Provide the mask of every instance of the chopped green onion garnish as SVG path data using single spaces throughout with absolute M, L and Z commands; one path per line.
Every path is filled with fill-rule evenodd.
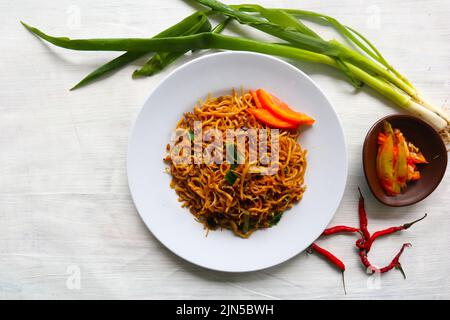
M 189 130 L 189 131 L 188 135 L 189 133 L 189 138 L 191 142 L 194 142 L 195 136 L 194 137 L 194 132 L 193 130 Z
M 280 221 L 283 214 L 283 212 L 279 213 L 276 213 L 272 218 L 269 223 L 271 228 L 273 226 L 277 224 L 278 224 L 279 220 Z
M 230 169 L 227 173 L 226 172 L 225 178 L 230 185 L 234 185 L 234 184 L 236 181 L 238 177 L 238 176 L 234 171 Z

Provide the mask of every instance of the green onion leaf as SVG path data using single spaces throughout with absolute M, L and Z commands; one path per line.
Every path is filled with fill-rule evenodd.
M 237 167 L 238 163 L 238 157 L 237 148 L 235 144 L 226 144 L 226 153 L 227 161 L 230 162 L 231 166 L 231 169 L 233 169 Z M 229 158 L 231 155 L 231 159 Z
M 157 53 L 149 60 L 139 69 L 134 71 L 132 75 L 133 78 L 144 76 L 150 76 L 162 70 L 169 65 L 185 54 L 188 50 L 184 52 L 171 52 Z M 207 17 L 203 14 L 200 20 L 187 29 L 176 35 L 183 36 L 191 35 L 193 34 L 211 31 L 211 25 Z
M 206 220 L 207 224 L 209 228 L 214 229 L 217 227 L 217 223 L 213 217 L 208 217 Z
M 195 1 L 235 19 L 241 23 L 246 24 L 274 36 L 289 42 L 295 46 L 304 49 L 327 55 L 336 59 L 343 60 L 350 62 L 356 66 L 374 74 L 384 78 L 408 94 L 413 98 L 418 99 L 416 90 L 410 86 L 384 66 L 345 46 L 335 40 L 327 41 L 300 32 L 285 28 L 276 24 L 268 22 L 230 7 L 216 0 L 195 0 Z M 354 79 L 354 75 L 343 70 L 350 79 Z M 351 81 L 355 84 L 357 82 Z M 286 12 L 290 13 L 287 9 Z
M 138 59 L 149 53 L 150 52 L 127 52 L 105 64 L 101 66 L 89 74 L 73 87 L 69 90 L 74 90 L 86 85 L 103 76 L 113 72 Z M 178 23 L 156 35 L 155 38 L 160 37 L 168 37 L 180 35 L 182 33 L 187 29 L 198 24 L 209 24 L 207 17 L 203 12 L 195 12 L 195 13 L 187 17 Z M 21 23 L 26 27 L 28 28 L 27 24 Z M 157 66 L 154 67 L 156 70 Z
M 269 9 L 257 6 L 245 5 L 237 9 L 215 0 L 194 0 L 213 10 L 205 13 L 200 12 L 188 23 L 184 20 L 166 31 L 168 32 L 151 38 L 70 39 L 66 37 L 54 37 L 22 22 L 28 30 L 43 39 L 57 46 L 75 50 L 118 51 L 129 51 L 96 70 L 80 82 L 75 88 L 80 87 L 144 54 L 151 52 L 168 52 L 171 56 L 155 58 L 150 67 L 150 73 L 165 66 L 172 61 L 174 57 L 190 50 L 201 49 L 222 49 L 240 51 L 252 51 L 292 59 L 325 64 L 341 70 L 356 87 L 366 84 L 406 110 L 431 124 L 438 131 L 445 130 L 450 122 L 450 117 L 442 109 L 427 102 L 407 80 L 392 68 L 373 45 L 358 32 L 340 23 L 333 18 L 313 12 L 287 9 Z M 212 13 L 219 13 L 242 24 L 250 26 L 283 40 L 288 43 L 278 44 L 222 35 L 215 32 L 204 32 L 180 36 L 201 18 L 208 24 L 206 16 Z M 328 23 L 340 32 L 361 51 L 354 49 L 335 40 L 325 41 L 300 21 L 296 23 L 292 16 Z M 262 17 L 244 12 L 259 12 Z M 181 26 L 183 22 L 189 26 Z M 231 170 L 229 175 L 234 175 Z
M 278 224 L 279 220 L 280 221 L 283 214 L 283 212 L 279 212 L 281 213 L 276 213 L 272 215 L 274 216 L 270 219 L 269 224 L 270 228 L 271 227 Z
M 226 174 L 225 176 L 225 180 L 231 185 L 234 185 L 238 177 L 238 176 L 234 171 L 230 169 Z
M 242 228 L 243 233 L 247 233 L 249 230 L 249 224 L 250 218 L 249 214 L 245 214 L 244 217 L 244 224 Z
M 289 29 L 290 28 L 304 34 L 321 39 L 321 37 L 311 29 L 299 20 L 289 13 L 282 9 L 271 9 L 265 8 L 259 5 L 244 4 L 246 5 L 231 5 L 230 7 L 234 8 L 240 11 L 247 12 L 257 12 L 260 14 L 270 22 Z
M 188 135 L 189 133 L 189 138 L 191 142 L 194 142 L 195 136 L 194 137 L 194 132 L 193 130 L 189 130 Z
M 298 32 L 292 28 L 283 26 L 273 23 L 267 21 L 240 11 L 215 0 L 195 0 L 195 1 L 208 7 L 229 17 L 236 19 L 239 23 L 248 25 L 279 38 L 289 42 L 300 48 L 310 50 L 319 53 L 323 53 L 329 55 L 337 56 L 340 52 L 335 50 L 333 45 L 326 41 L 311 35 Z M 279 20 L 279 16 L 275 19 Z
M 222 22 L 216 25 L 212 30 L 213 33 L 219 33 L 219 34 L 223 32 L 223 31 L 226 27 L 233 19 L 234 18 L 227 18 Z
M 176 53 L 169 52 L 163 53 L 158 53 L 153 56 L 141 69 L 135 70 L 133 74 L 133 78 L 140 76 L 150 76 L 156 73 L 161 71 L 169 65 L 174 62 L 180 57 L 184 55 L 187 51 L 186 52 Z M 214 33 L 221 33 L 232 19 L 228 18 L 221 23 L 219 23 L 212 31 L 208 20 L 201 24 L 200 29 L 196 30 L 193 28 L 187 32 L 186 32 L 181 35 L 188 35 L 197 33 L 206 32 L 210 31 Z M 192 50 L 193 52 L 197 50 Z
M 257 223 L 258 223 L 258 219 L 252 218 L 249 212 L 245 210 L 244 215 L 244 222 L 238 226 L 241 231 L 245 234 L 249 232 L 250 230 L 254 229 Z

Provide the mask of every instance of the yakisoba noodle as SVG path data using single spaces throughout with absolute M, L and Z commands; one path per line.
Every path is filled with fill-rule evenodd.
M 278 159 L 278 167 L 275 174 L 265 175 L 254 169 L 262 167 L 260 156 L 256 162 L 250 163 L 250 154 L 246 147 L 244 164 L 233 165 L 225 161 L 220 164 L 194 163 L 193 154 L 190 163 L 175 163 L 170 153 L 165 159 L 170 166 L 169 170 L 172 177 L 171 186 L 176 192 L 183 207 L 187 207 L 199 222 L 203 223 L 207 230 L 222 228 L 230 229 L 237 235 L 244 238 L 249 237 L 255 230 L 270 227 L 277 223 L 285 211 L 301 200 L 306 188 L 304 184 L 304 175 L 306 168 L 306 151 L 302 149 L 297 140 L 299 134 L 298 130 L 279 130 L 278 143 L 279 154 Z M 231 95 L 215 98 L 209 97 L 201 106 L 196 106 L 192 112 L 186 113 L 177 125 L 177 129 L 186 129 L 193 133 L 195 121 L 200 121 L 203 131 L 212 128 L 218 129 L 223 134 L 224 152 L 230 145 L 225 145 L 227 129 L 266 129 L 265 125 L 256 120 L 246 109 L 256 107 L 251 94 L 247 92 L 239 96 L 234 90 Z M 231 169 L 235 179 L 232 185 L 226 175 Z M 267 138 L 267 157 L 272 151 L 271 140 Z M 206 148 L 207 142 L 202 142 L 202 148 Z

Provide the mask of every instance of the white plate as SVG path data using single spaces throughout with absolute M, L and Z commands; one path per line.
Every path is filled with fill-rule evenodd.
M 244 52 L 222 52 L 204 56 L 183 65 L 166 77 L 145 102 L 133 128 L 129 144 L 127 162 L 128 177 L 130 190 L 137 209 L 148 228 L 166 247 L 179 256 L 195 264 L 214 270 L 233 272 L 253 271 L 273 266 L 289 259 L 306 249 L 321 233 L 330 221 L 338 207 L 343 194 L 347 175 L 347 165 L 346 148 L 342 128 L 333 107 L 315 83 L 305 74 L 293 66 L 283 61 L 266 55 Z M 314 126 L 306 130 L 299 138 L 300 144 L 308 150 L 308 166 L 305 178 L 307 189 L 301 202 L 285 213 L 280 222 L 274 227 L 253 233 L 249 239 L 241 239 L 228 230 L 211 231 L 207 238 L 202 224 L 198 223 L 186 208 L 181 208 L 174 190 L 169 187 L 171 176 L 164 172 L 165 165 L 163 160 L 166 145 L 170 140 L 171 133 L 184 112 L 190 111 L 198 100 L 205 98 L 209 92 L 216 96 L 229 93 L 231 88 L 264 88 L 300 111 L 307 113 L 317 120 Z

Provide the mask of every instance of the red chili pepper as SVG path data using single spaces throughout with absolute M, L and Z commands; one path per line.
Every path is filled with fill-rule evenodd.
M 364 250 L 365 250 L 367 241 L 361 238 L 362 239 L 358 239 L 356 242 L 356 245 L 359 249 Z
M 341 226 L 336 226 L 328 228 L 323 231 L 322 236 L 326 236 L 338 233 L 349 232 L 349 233 L 358 232 L 360 231 L 360 229 L 352 227 L 347 226 L 343 226 L 339 225 Z
M 376 232 L 371 236 L 367 228 L 367 216 L 365 210 L 364 203 L 364 199 L 361 192 L 359 188 L 358 188 L 360 195 L 359 208 L 360 222 L 361 226 L 361 231 L 363 234 L 363 238 L 357 240 L 356 245 L 360 250 L 360 259 L 362 263 L 366 268 L 370 269 L 374 272 L 379 271 L 380 273 L 384 273 L 389 271 L 394 268 L 398 268 L 406 279 L 406 276 L 400 264 L 399 260 L 405 248 L 412 245 L 408 243 L 404 244 L 398 254 L 394 258 L 389 265 L 382 268 L 378 268 L 372 264 L 368 259 L 368 254 L 373 244 L 377 238 L 397 232 L 402 230 L 406 230 L 416 223 L 424 219 L 428 215 L 426 214 L 421 218 L 409 223 L 406 223 L 401 226 L 396 227 L 392 227 Z M 362 231 L 365 230 L 366 232 Z
M 365 210 L 365 207 L 364 198 L 361 191 L 359 187 L 358 186 L 359 196 L 360 194 L 358 208 L 360 224 L 360 229 L 362 233 L 364 241 L 365 240 L 369 240 L 370 238 L 370 234 L 368 230 L 368 221 L 367 214 Z
M 333 264 L 336 266 L 343 272 L 345 271 L 345 267 L 344 263 L 330 252 L 326 250 L 314 243 L 311 245 L 311 249 L 312 249 L 326 258 Z
M 403 226 L 392 227 L 373 233 L 369 240 L 365 244 L 365 248 L 368 252 L 369 251 L 374 241 L 378 238 L 382 236 L 388 235 L 399 231 L 405 230 L 409 228 L 416 223 L 426 218 L 427 214 L 426 213 L 423 217 L 412 222 L 401 225 Z
M 407 278 L 403 270 L 400 262 L 400 258 L 403 253 L 405 248 L 412 245 L 408 243 L 405 243 L 389 265 L 379 268 L 371 263 L 368 258 L 368 254 L 375 240 L 382 236 L 388 235 L 402 230 L 406 230 L 416 223 L 424 219 L 428 215 L 426 214 L 421 218 L 409 223 L 406 223 L 400 226 L 392 227 L 378 231 L 371 235 L 368 229 L 368 223 L 367 214 L 365 210 L 364 199 L 360 189 L 358 187 L 359 195 L 360 193 L 358 209 L 360 224 L 360 229 L 346 226 L 336 226 L 327 229 L 321 234 L 325 236 L 342 232 L 360 232 L 361 238 L 356 241 L 356 245 L 359 249 L 359 255 L 362 264 L 373 273 L 377 272 L 381 273 L 385 273 L 395 268 L 400 270 L 405 278 Z M 333 264 L 339 268 L 344 276 L 345 266 L 342 261 L 326 250 L 313 243 L 310 248 L 326 258 Z M 343 286 L 345 291 L 345 282 Z
M 405 274 L 403 269 L 399 260 L 403 252 L 406 247 L 410 247 L 413 246 L 409 243 L 404 243 L 406 244 L 403 244 L 400 250 L 396 256 L 394 258 L 389 265 L 380 269 L 380 272 L 383 273 L 387 272 L 393 268 L 399 269 L 401 272 L 404 278 L 406 279 L 406 274 Z
M 345 267 L 344 263 L 330 252 L 314 243 L 313 243 L 310 248 L 327 259 L 329 262 L 336 266 L 341 270 L 342 274 L 342 278 L 344 293 L 346 294 L 345 280 L 344 277 Z
M 400 250 L 394 258 L 390 263 L 390 264 L 384 267 L 380 268 L 377 267 L 371 264 L 371 263 L 368 259 L 367 255 L 368 251 L 364 250 L 360 250 L 360 257 L 361 261 L 366 268 L 370 269 L 372 273 L 377 272 L 382 273 L 380 274 L 385 273 L 389 271 L 394 268 L 396 268 L 400 270 L 406 280 L 406 276 L 401 266 L 401 264 L 399 260 L 403 252 L 406 247 L 410 247 L 413 246 L 409 243 L 404 243 L 406 244 L 403 244 Z
M 363 265 L 368 269 L 370 268 L 373 271 L 371 272 L 375 272 L 376 271 L 376 267 L 374 270 L 374 268 L 369 260 L 368 261 L 367 252 L 364 250 L 360 250 L 359 255 L 360 255 L 360 259 Z

